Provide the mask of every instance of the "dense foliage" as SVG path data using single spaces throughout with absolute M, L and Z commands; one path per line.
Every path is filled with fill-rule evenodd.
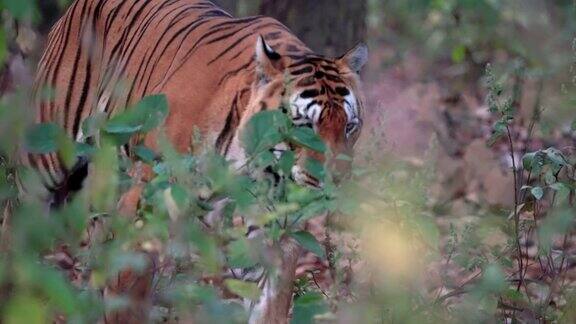
M 323 165 L 314 160 L 307 161 L 307 171 L 324 182 L 321 190 L 296 185 L 289 174 L 296 158 L 291 150 L 277 155 L 270 150 L 283 141 L 321 152 L 327 148 L 309 127 L 295 127 L 283 112 L 275 110 L 256 114 L 244 129 L 242 139 L 249 161 L 238 169 L 211 150 L 199 132 L 191 154 L 178 153 L 164 135 L 163 121 L 170 112 L 163 95 L 151 96 L 109 120 L 97 114 L 83 122 L 83 133 L 92 138 L 91 144 L 75 143 L 55 124 L 31 125 L 26 92 L 16 92 L 0 98 L 0 315 L 5 323 L 40 323 L 63 320 L 93 323 L 107 312 L 130 304 L 128 295 L 104 299 L 101 292 L 126 267 L 144 273 L 152 256 L 157 261 L 151 312 L 153 321 L 246 322 L 250 312 L 242 300 L 256 301 L 262 290 L 253 279 L 265 269 L 269 276 L 279 269 L 269 250 L 289 236 L 324 266 L 323 272 L 314 267 L 300 273 L 294 284 L 293 323 L 339 320 L 345 322 L 388 323 L 529 321 L 576 322 L 576 292 L 573 285 L 574 257 L 570 250 L 574 232 L 575 158 L 567 148 L 551 146 L 525 152 L 517 147 L 520 80 L 538 79 L 549 83 L 547 76 L 568 65 L 569 59 L 551 59 L 543 44 L 537 54 L 507 26 L 530 19 L 510 12 L 516 1 L 371 1 L 385 8 L 401 42 L 423 38 L 441 58 L 430 59 L 435 65 L 449 54 L 451 66 L 467 63 L 480 66 L 486 101 L 494 124 L 487 145 L 503 145 L 513 173 L 513 208 L 476 205 L 466 211 L 474 216 L 448 214 L 430 192 L 435 180 L 434 148 L 420 165 L 381 152 L 375 140 L 361 149 L 349 180 L 337 186 Z M 18 162 L 19 148 L 38 153 L 55 152 L 70 167 L 81 156 L 92 161 L 85 188 L 61 209 L 49 211 L 40 196 L 42 186 L 36 172 Z M 144 165 L 153 168 L 153 179 L 145 185 L 136 219 L 120 216 L 117 209 L 120 198 L 135 182 L 127 173 Z M 4 20 L 37 17 L 34 1 L 0 1 Z M 152 131 L 158 133 L 157 151 L 138 143 L 131 152 L 123 152 L 122 145 Z M 15 31 L 8 26 L 0 30 L 0 60 L 7 57 L 9 37 Z M 532 117 L 527 137 L 534 137 L 541 114 L 537 108 Z M 252 224 L 264 230 L 255 238 L 245 236 Z M 508 54 L 493 67 L 488 64 L 501 49 Z M 571 35 L 559 33 L 549 41 L 568 42 Z M 324 219 L 326 230 L 316 231 L 309 225 Z M 560 9 L 572 10 L 569 1 L 555 1 Z M 438 224 L 442 217 L 450 219 L 448 229 Z M 18 186 L 26 187 L 27 195 L 20 192 Z

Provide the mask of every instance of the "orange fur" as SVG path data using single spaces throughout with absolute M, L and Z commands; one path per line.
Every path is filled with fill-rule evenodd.
M 148 94 L 164 93 L 168 98 L 170 113 L 165 125 L 165 133 L 179 151 L 186 152 L 191 149 L 194 130 L 198 130 L 208 142 L 213 142 L 220 153 L 235 156 L 230 150 L 240 126 L 253 114 L 262 109 L 277 108 L 285 97 L 302 89 L 316 88 L 319 93 L 315 99 L 326 106 L 317 130 L 335 154 L 350 152 L 358 132 L 350 140 L 343 136 L 346 124 L 342 98 L 333 92 L 336 87 L 345 87 L 355 91 L 360 109 L 362 104 L 358 75 L 346 56 L 341 59 L 329 59 L 314 54 L 284 26 L 274 19 L 265 17 L 233 18 L 208 1 L 184 0 L 76 0 L 50 33 L 47 48 L 40 62 L 35 86 L 38 122 L 55 122 L 63 126 L 69 135 L 80 141 L 86 140 L 81 132 L 81 124 L 84 119 L 100 111 L 112 116 Z M 56 155 L 29 157 L 32 164 L 45 172 L 47 186 L 57 187 L 67 175 Z M 263 36 L 268 46 L 280 55 L 280 59 L 274 60 L 254 54 L 259 35 Z M 54 96 L 48 100 L 39 95 L 45 87 L 53 89 Z M 155 147 L 155 132 L 143 139 L 148 146 Z M 290 78 L 289 90 L 286 86 L 286 75 Z M 265 85 L 257 80 L 265 76 Z

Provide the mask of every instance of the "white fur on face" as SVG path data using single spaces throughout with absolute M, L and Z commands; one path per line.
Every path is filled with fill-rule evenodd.
M 292 118 L 294 124 L 300 126 L 307 125 L 311 126 L 316 130 L 317 126 L 323 107 L 317 103 L 315 98 L 302 98 L 299 94 L 295 94 L 290 99 L 290 111 Z M 348 120 L 346 130 L 346 136 L 349 136 L 358 126 L 360 124 L 357 98 L 351 90 L 350 93 L 344 97 L 344 107 Z
M 320 115 L 322 111 L 322 106 L 315 102 L 315 98 L 303 98 L 298 94 L 291 96 L 290 103 L 290 111 L 294 124 L 299 126 L 306 125 L 315 126 L 319 119 Z

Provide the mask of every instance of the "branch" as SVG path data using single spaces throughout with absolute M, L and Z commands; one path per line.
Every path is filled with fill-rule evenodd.
M 265 281 L 262 295 L 257 303 L 252 310 L 249 321 L 250 324 L 265 324 L 270 323 L 287 324 L 289 321 L 288 316 L 292 302 L 295 274 L 297 266 L 297 262 L 302 250 L 296 241 L 286 235 L 281 239 L 277 249 L 280 254 L 280 263 L 277 268 L 277 272 L 268 276 Z

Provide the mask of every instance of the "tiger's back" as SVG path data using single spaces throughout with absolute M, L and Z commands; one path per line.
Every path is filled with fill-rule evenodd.
M 258 74 L 274 70 L 279 66 L 275 79 L 283 79 L 277 73 L 291 74 L 301 88 L 319 86 L 313 97 L 326 97 L 313 101 L 315 105 L 345 105 L 333 102 L 333 96 L 347 97 L 352 91 L 359 92 L 356 77 L 348 75 L 355 69 L 341 68 L 341 63 L 315 55 L 283 25 L 272 18 L 264 17 L 234 18 L 208 1 L 188 0 L 76 0 L 55 26 L 49 36 L 47 47 L 39 65 L 35 86 L 37 114 L 36 122 L 54 122 L 62 126 L 71 137 L 81 142 L 86 140 L 81 125 L 87 117 L 99 113 L 112 116 L 147 95 L 161 93 L 166 94 L 170 108 L 170 114 L 165 124 L 165 133 L 179 151 L 189 151 L 195 129 L 212 142 L 220 153 L 239 157 L 238 149 L 234 143 L 238 128 L 245 115 L 279 104 L 286 91 L 281 84 L 271 82 L 273 77 L 265 77 L 263 83 Z M 42 171 L 48 187 L 56 188 L 62 184 L 68 174 L 56 154 L 27 157 L 31 164 Z M 359 118 L 360 98 L 359 94 L 338 115 L 338 120 Z M 254 49 L 260 34 L 263 38 L 262 52 L 268 66 L 263 68 Z M 155 146 L 154 136 L 147 136 L 144 142 L 151 147 Z M 259 84 L 267 85 L 259 94 L 254 93 Z M 46 88 L 51 90 L 52 98 L 43 97 Z M 302 111 L 298 108 L 293 116 L 301 119 Z M 345 93 L 334 94 L 336 89 L 348 88 Z M 308 82 L 301 81 L 313 76 L 320 77 Z M 265 97 L 276 97 L 270 104 Z M 315 108 L 309 101 L 305 108 Z M 329 82 L 327 87 L 319 82 Z

